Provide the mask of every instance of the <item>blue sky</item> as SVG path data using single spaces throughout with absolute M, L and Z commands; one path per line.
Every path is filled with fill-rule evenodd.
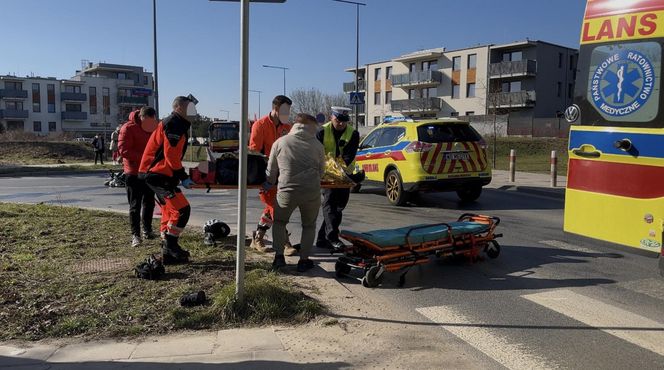
M 368 5 L 361 8 L 360 63 L 386 60 L 411 51 L 439 47 L 453 49 L 481 44 L 510 42 L 527 38 L 538 39 L 577 48 L 585 2 L 580 0 L 463 0 L 364 0 Z M 83 59 L 113 63 L 139 65 L 153 71 L 152 44 L 152 0 L 2 0 L 3 30 L 17 30 L 4 36 L 0 53 L 0 74 L 35 75 L 63 78 L 72 76 Z M 343 70 L 355 65 L 355 6 L 327 0 L 287 0 L 286 4 L 252 4 L 251 9 L 250 54 L 250 88 L 262 91 L 261 110 L 264 115 L 273 96 L 283 91 L 282 71 L 263 68 L 263 64 L 287 66 L 287 90 L 316 87 L 327 93 L 340 93 L 344 81 L 352 81 L 352 75 Z M 225 117 L 221 109 L 230 110 L 233 119 L 239 118 L 239 3 L 211 2 L 204 0 L 157 0 L 160 101 L 162 115 L 175 95 L 193 93 L 199 100 L 199 112 L 210 116 Z M 250 116 L 258 111 L 258 95 L 250 92 Z

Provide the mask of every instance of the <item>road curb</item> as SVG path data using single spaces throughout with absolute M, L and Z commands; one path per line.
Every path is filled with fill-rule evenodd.
M 541 196 L 563 200 L 565 199 L 565 188 L 560 188 L 550 189 L 538 187 L 519 186 L 515 185 L 504 185 L 497 188 L 497 190 L 508 191 L 513 191 L 531 194 Z
M 67 171 L 49 171 L 27 172 L 21 172 L 21 171 L 5 173 L 0 173 L 0 178 L 13 177 L 29 177 L 52 176 L 64 175 L 66 176 L 88 174 L 99 174 L 108 173 L 110 169 L 100 169 L 98 170 L 89 170 L 85 171 L 81 170 Z

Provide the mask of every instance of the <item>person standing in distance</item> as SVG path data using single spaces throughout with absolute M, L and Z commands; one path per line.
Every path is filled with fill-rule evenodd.
M 341 157 L 346 165 L 353 170 L 355 166 L 355 158 L 359 144 L 359 133 L 350 125 L 349 108 L 341 107 L 332 107 L 331 121 L 324 124 L 315 137 L 324 145 L 325 153 L 335 157 Z M 342 250 L 344 245 L 339 239 L 339 227 L 342 221 L 342 213 L 349 200 L 350 194 L 350 189 L 342 188 L 340 189 L 322 189 L 323 199 L 322 203 L 324 220 L 318 232 L 316 246 L 320 248 L 331 248 L 336 251 Z
M 162 214 L 160 230 L 163 238 L 162 245 L 163 263 L 168 264 L 185 263 L 189 261 L 190 253 L 182 248 L 178 242 L 180 236 L 188 222 L 190 216 L 191 208 L 186 198 L 178 186 L 179 183 L 185 188 L 189 188 L 194 184 L 187 174 L 182 163 L 187 147 L 189 129 L 197 114 L 195 104 L 189 97 L 177 96 L 172 104 L 173 112 L 160 123 L 152 134 L 142 157 L 139 173 L 145 180 L 149 188 L 154 192 L 162 207 Z
M 284 95 L 278 95 L 273 100 L 272 105 L 272 109 L 269 114 L 259 119 L 252 125 L 250 138 L 249 149 L 252 151 L 261 153 L 269 158 L 272 147 L 276 140 L 288 134 L 291 128 L 289 121 L 292 100 Z M 251 248 L 261 252 L 270 252 L 274 249 L 265 246 L 264 237 L 267 231 L 272 227 L 274 218 L 274 210 L 273 206 L 276 199 L 277 189 L 273 188 L 270 189 L 261 189 L 259 193 L 260 200 L 265 206 L 256 229 L 252 235 Z M 285 255 L 294 255 L 298 253 L 292 246 L 288 240 L 285 244 Z
M 123 158 L 123 168 L 126 179 L 126 187 L 129 209 L 132 238 L 131 246 L 135 247 L 141 244 L 141 219 L 143 224 L 142 233 L 146 239 L 155 239 L 152 229 L 152 222 L 155 205 L 155 194 L 138 175 L 140 165 L 143 154 L 151 135 L 156 129 L 158 124 L 155 109 L 150 107 L 144 107 L 130 113 L 128 122 L 124 123 L 119 131 L 118 146 L 118 153 Z

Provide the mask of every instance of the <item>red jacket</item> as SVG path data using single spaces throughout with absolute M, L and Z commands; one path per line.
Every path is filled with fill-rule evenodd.
M 282 123 L 276 124 L 274 123 L 268 114 L 255 122 L 252 126 L 250 138 L 249 149 L 253 151 L 259 152 L 269 157 L 272 146 L 277 139 L 288 134 L 291 128 L 291 125 Z
M 162 121 L 151 135 L 146 148 L 143 154 L 139 170 L 140 174 L 154 173 L 183 180 L 189 178 L 182 164 L 182 159 L 187 149 L 188 133 L 191 123 L 174 112 Z
M 139 116 L 139 110 L 130 113 L 129 117 L 129 121 L 123 124 L 120 130 L 118 142 L 118 151 L 123 160 L 124 173 L 130 175 L 137 175 L 143 153 L 146 147 L 151 134 L 142 129 Z

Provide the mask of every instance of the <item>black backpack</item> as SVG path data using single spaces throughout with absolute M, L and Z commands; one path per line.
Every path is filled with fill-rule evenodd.
M 145 261 L 136 266 L 134 270 L 136 277 L 149 280 L 157 280 L 161 278 L 165 273 L 165 269 L 161 259 L 157 258 L 153 255 L 150 255 Z

